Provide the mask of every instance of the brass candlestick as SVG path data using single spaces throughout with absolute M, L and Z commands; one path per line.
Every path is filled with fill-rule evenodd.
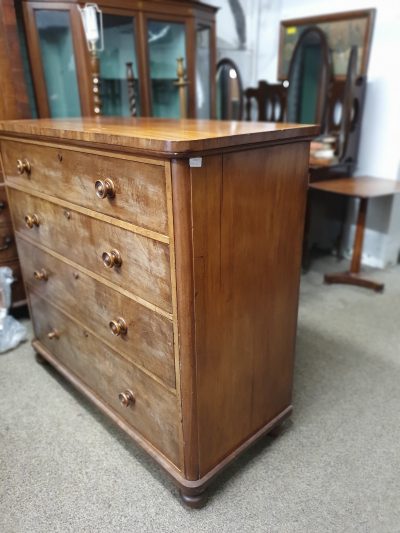
M 186 72 L 184 66 L 184 60 L 181 56 L 181 58 L 177 58 L 177 74 L 178 80 L 173 84 L 179 88 L 180 112 L 181 118 L 187 118 L 187 87 L 189 83 L 186 79 Z

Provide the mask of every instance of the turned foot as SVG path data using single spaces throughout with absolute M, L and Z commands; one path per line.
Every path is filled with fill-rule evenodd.
M 35 352 L 35 358 L 37 363 L 43 365 L 47 365 L 48 363 L 46 359 L 42 357 L 42 356 L 39 352 Z
M 206 496 L 205 492 L 202 492 L 198 494 L 188 494 L 186 493 L 182 490 L 180 490 L 180 495 L 182 500 L 185 505 L 191 508 L 200 508 L 204 506 L 206 500 Z

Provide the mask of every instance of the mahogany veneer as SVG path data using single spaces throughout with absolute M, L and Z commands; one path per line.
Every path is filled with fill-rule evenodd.
M 303 225 L 308 179 L 309 140 L 318 133 L 315 126 L 156 119 L 78 119 L 65 121 L 47 120 L 0 123 L 1 152 L 17 241 L 35 332 L 34 348 L 148 452 L 175 480 L 187 505 L 199 506 L 210 481 L 254 441 L 273 430 L 290 414 Z M 25 170 L 17 174 L 17 160 L 21 160 Z

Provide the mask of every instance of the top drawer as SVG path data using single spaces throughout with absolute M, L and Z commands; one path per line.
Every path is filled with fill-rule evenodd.
M 59 147 L 41 146 L 33 144 L 13 141 L 2 141 L 1 146 L 6 183 L 32 188 L 37 191 L 57 197 L 99 212 L 166 235 L 168 235 L 165 170 L 164 165 L 144 163 L 118 157 L 77 151 Z M 101 186 L 108 180 L 115 192 L 113 197 L 99 198 Z M 25 161 L 29 162 L 30 172 L 21 168 L 22 174 L 17 169 L 18 161 Z

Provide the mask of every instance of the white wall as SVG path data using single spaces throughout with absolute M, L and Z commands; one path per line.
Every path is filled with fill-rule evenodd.
M 333 3 L 325 0 L 241 0 L 246 13 L 248 44 L 245 51 L 235 50 L 235 31 L 233 19 L 227 0 L 210 0 L 213 4 L 222 7 L 217 16 L 217 30 L 219 55 L 231 57 L 237 62 L 241 70 L 245 87 L 256 84 L 258 79 L 265 79 L 271 82 L 276 81 L 277 61 L 279 34 L 279 21 L 285 19 L 303 17 L 333 12 L 375 7 L 377 11 L 368 72 L 368 83 L 360 145 L 358 167 L 355 175 L 370 175 L 395 180 L 400 178 L 400 67 L 400 0 L 337 0 Z M 397 262 L 400 248 L 400 199 L 383 198 L 370 202 L 364 248 L 363 262 L 378 267 Z M 350 251 L 354 232 L 354 211 L 349 214 L 346 248 Z

